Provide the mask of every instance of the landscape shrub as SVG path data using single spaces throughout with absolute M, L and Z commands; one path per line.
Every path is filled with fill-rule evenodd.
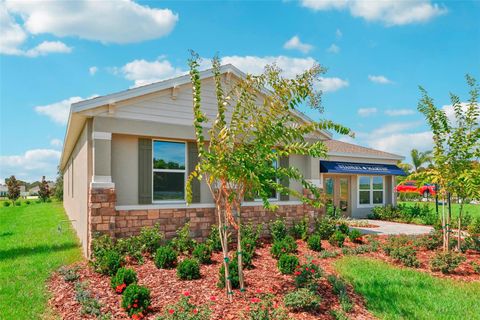
M 356 247 L 351 248 L 349 247 L 343 247 L 342 249 L 342 253 L 345 255 L 355 255 L 367 253 L 372 252 L 374 252 L 378 250 L 378 247 L 374 246 L 370 244 L 364 244 Z
M 241 319 L 244 320 L 290 320 L 287 311 L 282 307 L 274 304 L 274 295 L 270 294 L 263 294 L 258 297 L 252 298 L 247 313 L 243 313 Z
M 249 224 L 242 225 L 241 230 L 241 236 L 242 240 L 247 238 L 249 243 L 253 243 L 255 247 L 257 247 L 263 225 L 264 224 L 258 224 L 256 227 L 251 223 Z
M 185 292 L 183 296 L 174 304 L 169 305 L 165 307 L 162 315 L 157 318 L 157 320 L 209 320 L 212 313 L 208 304 L 196 305 L 190 302 L 190 292 Z
M 21 201 L 16 201 L 15 204 L 15 206 L 21 206 L 22 202 L 21 204 Z
M 372 208 L 372 213 L 368 217 L 372 219 L 385 220 L 391 221 L 410 222 L 414 220 L 422 223 L 431 225 L 435 224 L 439 220 L 434 210 L 427 204 L 420 205 L 417 203 L 413 205 L 399 204 L 395 207 L 391 205 L 379 206 Z
M 396 236 L 393 235 L 388 237 L 386 242 L 383 246 L 384 251 L 387 255 L 391 255 L 391 251 L 396 248 L 408 245 L 410 243 L 411 239 L 407 236 L 404 235 Z
M 289 230 L 289 234 L 296 239 L 300 239 L 304 240 L 307 239 L 308 235 L 309 223 L 308 217 L 304 217 L 302 220 L 297 223 L 293 223 L 292 227 Z
M 398 260 L 399 261 L 404 265 L 408 267 L 413 267 L 417 268 L 421 265 L 417 258 L 415 249 L 411 246 L 407 245 L 405 246 L 393 248 L 390 252 L 390 256 L 394 259 Z
M 193 249 L 195 244 L 195 242 L 190 236 L 190 224 L 186 223 L 181 229 L 177 230 L 176 235 L 176 236 L 171 242 L 171 246 L 179 253 L 186 254 L 190 253 Z
M 10 202 L 8 201 L 3 201 L 3 204 L 1 204 L 5 207 L 9 207 L 10 206 Z
M 145 227 L 141 229 L 140 233 L 137 237 L 141 247 L 141 252 L 145 252 L 150 254 L 154 254 L 161 245 L 164 240 L 164 234 L 159 229 L 161 224 L 156 224 L 152 227 Z
M 321 239 L 320 235 L 316 234 L 314 234 L 309 237 L 307 242 L 308 246 L 310 249 L 318 252 L 322 250 L 322 246 Z
M 443 237 L 442 232 L 437 230 L 432 230 L 429 234 L 418 237 L 414 242 L 415 245 L 429 250 L 435 250 L 440 247 L 442 246 L 443 241 Z
M 318 257 L 322 259 L 333 258 L 337 257 L 340 253 L 337 251 L 332 251 L 324 250 L 319 253 Z
M 278 266 L 279 271 L 283 274 L 290 274 L 294 273 L 295 270 L 299 264 L 299 260 L 297 256 L 290 254 L 284 254 L 280 256 L 280 257 L 277 264 Z
M 256 245 L 256 241 L 252 238 L 246 237 L 248 238 L 242 238 L 241 242 L 242 250 L 242 263 L 243 267 L 248 269 L 253 267 L 253 260 L 255 253 Z M 238 251 L 234 254 L 234 259 L 238 259 Z
M 26 200 L 25 203 L 26 205 L 30 205 L 31 203 L 31 201 L 30 200 Z
M 342 223 L 338 225 L 337 230 L 346 235 L 349 235 L 350 230 L 348 225 L 346 223 Z
M 284 239 L 275 241 L 272 246 L 270 251 L 272 255 L 275 259 L 279 259 L 282 254 L 285 254 L 292 253 L 296 252 L 298 246 L 294 238 L 290 236 L 286 236 Z
M 285 307 L 295 312 L 304 311 L 313 311 L 318 310 L 321 302 L 321 297 L 317 294 L 305 288 L 301 288 L 296 290 L 285 295 L 284 300 Z
M 151 303 L 150 291 L 147 287 L 134 284 L 130 284 L 125 290 L 123 294 L 122 299 L 121 306 L 125 309 L 129 316 L 136 315 L 142 317 L 150 305 Z
M 348 295 L 346 283 L 340 278 L 334 275 L 330 275 L 326 278 L 332 286 L 333 291 L 339 298 L 341 307 L 343 311 L 347 313 L 351 311 L 353 307 L 353 303 Z
M 238 265 L 238 261 L 234 259 L 234 260 L 230 261 L 228 265 L 229 267 L 229 275 L 231 283 L 233 289 L 239 288 L 239 282 Z M 219 280 L 217 284 L 218 288 L 225 288 L 225 268 L 223 262 L 219 270 Z
M 466 237 L 464 243 L 467 248 L 473 250 L 480 252 L 480 235 L 476 236 L 470 236 Z
M 209 264 L 212 262 L 211 257 L 212 253 L 212 249 L 207 245 L 203 243 L 199 243 L 197 244 L 196 244 L 192 252 L 192 256 L 198 260 L 201 264 Z
M 200 265 L 197 259 L 191 259 L 187 258 L 180 262 L 177 267 L 177 275 L 179 279 L 185 280 L 189 280 L 200 279 L 201 275 L 200 274 Z
M 356 243 L 361 243 L 362 241 L 362 233 L 357 229 L 352 229 L 348 235 L 351 242 Z
M 462 262 L 466 260 L 465 256 L 458 253 L 450 252 L 437 252 L 434 256 L 430 262 L 431 270 L 434 271 L 440 271 L 445 274 L 452 273 Z
M 58 272 L 66 282 L 73 282 L 79 279 L 79 273 L 78 275 L 79 266 L 71 267 L 71 268 L 64 266 L 63 266 L 59 268 Z
M 123 256 L 115 249 L 105 251 L 100 255 L 98 255 L 94 261 L 94 267 L 96 271 L 102 274 L 111 276 L 115 275 L 119 268 L 123 265 L 125 261 Z
M 169 269 L 174 268 L 177 262 L 177 253 L 172 247 L 168 246 L 162 246 L 158 248 L 154 257 L 154 261 L 157 268 L 164 269 Z
M 311 261 L 307 263 L 297 267 L 294 273 L 295 277 L 294 279 L 296 288 L 306 288 L 314 292 L 316 292 L 318 288 L 318 281 L 322 276 L 323 272 L 320 267 Z
M 274 242 L 283 240 L 288 234 L 287 228 L 283 219 L 278 218 L 270 224 L 269 228 L 270 230 L 270 234 Z
M 134 284 L 138 281 L 136 272 L 132 269 L 126 268 L 120 268 L 115 275 L 111 278 L 111 282 L 110 284 L 112 289 L 114 289 L 117 293 L 121 294 L 130 284 Z
M 346 235 L 338 230 L 336 231 L 335 231 L 329 239 L 329 242 L 332 246 L 343 247 L 344 242 L 346 238 Z
M 314 233 L 320 235 L 321 239 L 324 240 L 329 240 L 329 239 L 333 234 L 336 230 L 335 220 L 325 217 L 323 218 L 317 219 L 315 222 Z
M 469 225 L 467 229 L 467 230 L 471 237 L 472 236 L 480 236 L 480 217 L 476 217 Z
M 133 236 L 131 237 L 118 239 L 115 243 L 115 249 L 124 256 L 128 256 L 129 258 L 133 259 L 138 262 L 136 263 L 142 264 L 143 262 L 143 257 L 142 253 L 141 244 L 137 236 Z
M 380 242 L 378 240 L 378 236 L 376 235 L 368 235 L 367 238 L 368 244 L 370 245 L 372 252 L 377 252 L 380 246 Z
M 48 198 L 44 201 L 47 203 L 51 203 L 52 201 L 52 199 L 50 198 Z
M 77 301 L 81 306 L 81 314 L 85 314 L 92 315 L 99 317 L 102 315 L 100 301 L 95 298 L 93 298 L 91 293 L 88 289 L 88 282 L 76 282 L 74 286 L 75 292 L 75 297 Z
M 211 230 L 207 239 L 206 242 L 207 245 L 210 246 L 213 252 L 218 252 L 222 251 L 221 241 L 220 240 L 219 235 L 219 231 L 217 226 L 216 225 L 212 225 Z
M 473 261 L 472 260 L 471 265 L 475 273 L 480 274 L 480 264 Z
M 341 310 L 330 310 L 329 313 L 333 318 L 335 320 L 350 320 L 350 318 Z

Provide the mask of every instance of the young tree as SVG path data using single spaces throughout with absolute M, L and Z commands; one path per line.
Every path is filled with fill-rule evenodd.
M 431 162 L 431 155 L 432 151 L 427 151 L 423 152 L 419 151 L 416 149 L 412 149 L 411 152 L 412 163 L 414 167 L 415 172 L 416 172 L 420 169 L 423 164 L 427 162 Z
M 320 110 L 320 94 L 314 90 L 314 84 L 324 69 L 317 65 L 292 79 L 286 79 L 281 76 L 281 70 L 275 66 L 267 66 L 263 74 L 256 76 L 248 75 L 234 84 L 225 92 L 224 81 L 220 72 L 220 62 L 218 58 L 212 60 L 217 102 L 217 115 L 214 121 L 210 120 L 202 110 L 201 95 L 201 85 L 199 73 L 199 57 L 193 53 L 189 63 L 193 94 L 194 125 L 198 148 L 199 162 L 187 181 L 187 202 L 192 198 L 191 183 L 193 179 L 204 179 L 210 188 L 215 204 L 224 261 L 226 290 L 228 297 L 232 301 L 232 288 L 229 275 L 229 267 L 228 228 L 233 228 L 237 235 L 237 253 L 240 289 L 244 291 L 244 278 L 242 264 L 241 228 L 242 224 L 241 205 L 247 195 L 261 199 L 264 207 L 273 211 L 278 207 L 269 201 L 273 191 L 291 195 L 315 207 L 320 206 L 320 195 L 318 189 L 304 178 L 297 168 L 285 165 L 278 167 L 273 165 L 293 154 L 320 157 L 326 157 L 326 146 L 318 139 L 314 139 L 319 130 L 330 129 L 342 134 L 349 134 L 351 130 L 327 120 L 307 122 L 300 121 L 296 109 L 306 101 L 312 109 Z M 289 187 L 288 180 L 296 180 L 313 195 L 312 199 Z M 209 125 L 208 136 L 203 129 Z M 313 138 L 307 142 L 307 137 Z
M 42 176 L 42 178 L 41 182 L 39 186 L 39 190 L 38 195 L 42 202 L 46 202 L 50 197 L 51 195 L 51 191 L 47 181 L 45 180 L 45 176 Z
M 57 176 L 55 184 L 54 195 L 57 200 L 62 201 L 63 201 L 63 175 L 60 169 L 60 167 L 59 165 L 57 172 Z
M 420 175 L 425 180 L 437 184 L 444 203 L 451 194 L 456 195 L 460 201 L 460 207 L 458 221 L 458 235 L 457 242 L 459 250 L 461 243 L 461 226 L 463 207 L 465 200 L 477 196 L 480 188 L 480 182 L 478 176 L 479 171 L 477 162 L 480 156 L 480 128 L 478 120 L 480 116 L 480 111 L 478 103 L 479 88 L 474 78 L 467 74 L 466 79 L 470 89 L 470 97 L 467 103 L 461 103 L 460 98 L 454 94 L 450 94 L 454 119 L 450 120 L 445 110 L 436 108 L 432 99 L 428 94 L 426 90 L 420 87 L 422 95 L 418 108 L 420 112 L 424 114 L 433 133 L 433 140 L 434 144 L 432 161 L 434 166 L 428 169 Z M 442 215 L 442 225 L 444 232 L 444 250 L 448 252 L 451 228 L 450 206 L 447 215 L 443 204 Z
M 6 183 L 8 188 L 8 192 L 7 197 L 11 200 L 13 205 L 15 205 L 16 200 L 20 197 L 20 184 L 18 180 L 16 180 L 15 176 L 12 175 L 10 178 L 6 179 Z

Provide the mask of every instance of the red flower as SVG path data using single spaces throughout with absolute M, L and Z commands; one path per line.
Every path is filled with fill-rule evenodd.
M 309 271 L 308 267 L 305 267 L 305 270 L 308 271 Z
M 184 295 L 185 297 L 189 297 L 190 296 L 190 292 L 186 291 L 185 293 L 184 291 Z
M 256 292 L 257 293 L 262 293 L 262 290 L 261 289 L 257 289 Z
M 299 275 L 302 273 L 298 271 L 297 270 L 294 274 L 298 276 Z
M 132 319 L 136 320 L 140 320 L 139 316 L 137 314 L 133 314 L 132 317 Z
M 137 303 L 138 303 L 138 299 L 135 299 L 134 302 Z
M 133 305 L 134 308 L 137 308 L 138 306 L 137 302 L 136 304 L 135 302 Z
M 195 314 L 199 313 L 198 312 L 198 309 L 194 309 L 193 312 Z
M 211 301 L 215 301 L 218 299 L 214 296 L 211 296 L 210 299 Z
M 251 301 L 253 303 L 257 303 L 261 301 L 259 298 L 252 298 Z
M 170 309 L 169 312 L 170 314 L 174 314 L 172 313 L 176 312 L 172 309 Z

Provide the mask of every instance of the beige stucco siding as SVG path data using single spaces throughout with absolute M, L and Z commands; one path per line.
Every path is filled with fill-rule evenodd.
M 91 173 L 89 166 L 90 161 L 90 145 L 89 138 L 91 135 L 91 123 L 87 122 L 82 131 L 64 170 L 64 207 L 81 242 L 83 250 L 87 249 L 88 237 L 88 190 Z
M 123 135 L 113 134 L 111 144 L 112 153 L 111 158 L 112 170 L 112 180 L 115 184 L 118 205 L 129 205 L 138 204 L 138 136 Z

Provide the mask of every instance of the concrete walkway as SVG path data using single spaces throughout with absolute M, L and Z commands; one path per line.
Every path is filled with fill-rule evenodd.
M 433 227 L 429 226 L 418 225 L 402 223 L 391 222 L 387 221 L 375 220 L 366 220 L 369 224 L 379 226 L 375 228 L 357 227 L 351 227 L 360 231 L 364 234 L 392 235 L 404 234 L 409 235 L 415 235 L 426 234 L 433 230 Z

